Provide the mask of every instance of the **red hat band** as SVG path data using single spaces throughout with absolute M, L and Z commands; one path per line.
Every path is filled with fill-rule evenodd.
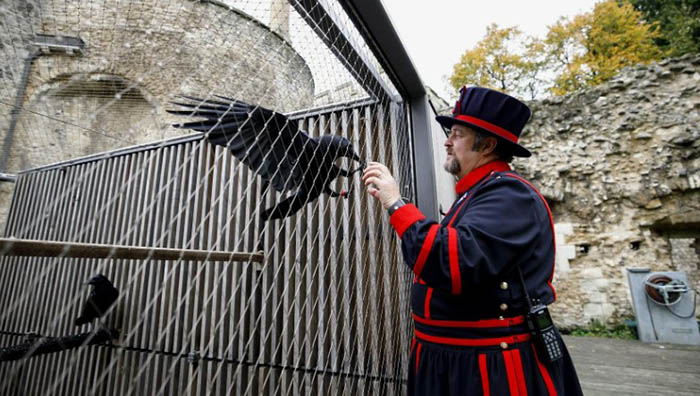
M 512 133 L 496 125 L 480 119 L 470 116 L 458 114 L 454 118 L 467 122 L 484 129 L 501 137 L 514 143 L 517 143 L 518 137 Z

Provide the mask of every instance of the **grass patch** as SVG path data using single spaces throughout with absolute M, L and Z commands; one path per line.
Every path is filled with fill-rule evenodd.
M 631 321 L 625 321 L 621 323 L 613 324 L 605 324 L 597 320 L 592 320 L 587 326 L 575 327 L 561 330 L 562 333 L 574 336 L 586 336 L 621 339 L 630 339 L 634 340 L 638 339 L 636 328 L 630 325 Z

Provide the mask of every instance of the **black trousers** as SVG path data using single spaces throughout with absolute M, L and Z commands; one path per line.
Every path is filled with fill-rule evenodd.
M 559 336 L 565 357 L 551 365 L 543 363 L 537 355 L 531 342 L 527 341 L 489 346 L 460 346 L 428 341 L 415 337 L 411 352 L 408 382 L 408 395 L 456 395 L 514 396 L 577 396 L 582 394 L 574 366 L 563 342 Z

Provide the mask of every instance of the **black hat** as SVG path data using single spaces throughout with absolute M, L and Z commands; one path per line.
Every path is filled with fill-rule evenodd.
M 523 157 L 532 156 L 529 151 L 517 143 L 520 135 L 531 114 L 530 109 L 522 102 L 506 94 L 486 88 L 478 87 L 465 87 L 460 88 L 460 95 L 451 116 L 437 116 L 436 120 L 444 127 L 449 129 L 455 124 L 462 124 L 492 134 L 507 145 L 514 156 Z

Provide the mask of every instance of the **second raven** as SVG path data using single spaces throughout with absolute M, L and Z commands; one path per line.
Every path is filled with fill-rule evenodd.
M 90 279 L 87 283 L 93 287 L 83 307 L 81 314 L 74 322 L 75 326 L 80 326 L 89 323 L 105 314 L 118 298 L 119 293 L 109 279 L 102 274 L 98 274 Z
M 300 130 L 297 122 L 280 113 L 258 106 L 219 96 L 214 100 L 183 96 L 186 101 L 172 102 L 184 110 L 167 110 L 172 114 L 196 117 L 202 120 L 173 125 L 179 128 L 186 128 L 205 133 L 207 138 L 211 143 L 227 147 L 235 157 L 271 184 L 274 190 L 292 193 L 272 207 L 262 210 L 260 215 L 263 220 L 280 219 L 294 214 L 306 204 L 313 201 L 324 193 L 336 198 L 342 194 L 331 189 L 330 183 L 339 176 L 348 177 L 362 169 L 362 165 L 354 170 L 345 170 L 334 164 L 338 158 L 345 157 L 361 162 L 350 141 L 343 137 L 335 135 L 325 135 L 315 138 Z

